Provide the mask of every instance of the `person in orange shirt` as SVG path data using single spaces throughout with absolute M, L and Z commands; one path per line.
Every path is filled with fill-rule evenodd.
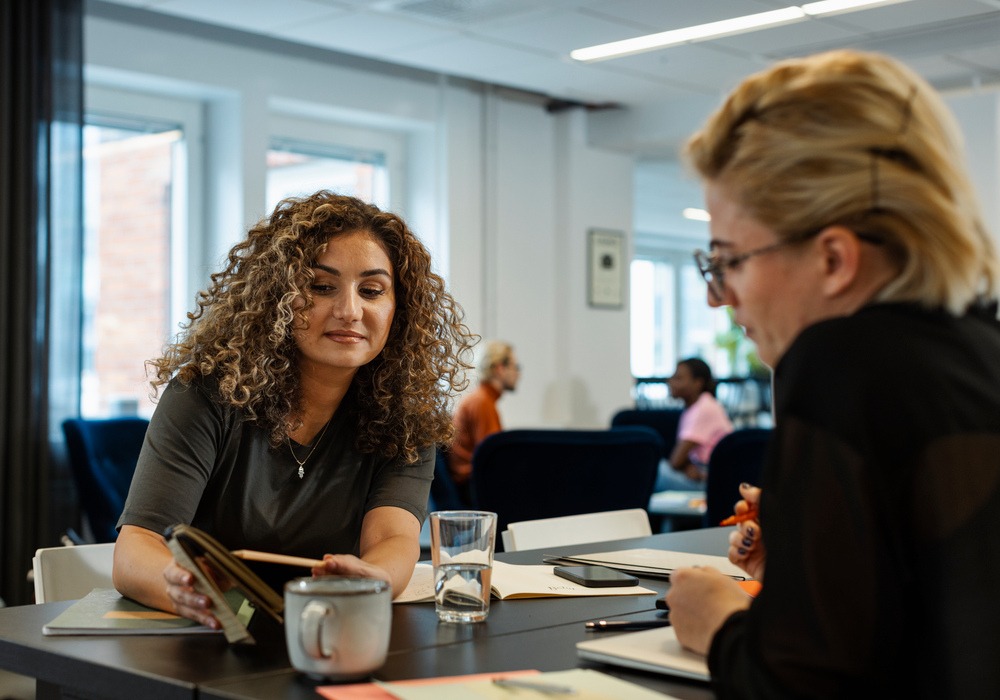
M 520 378 L 520 367 L 514 349 L 508 342 L 492 340 L 485 345 L 477 365 L 480 379 L 480 385 L 461 399 L 454 414 L 455 435 L 449 456 L 449 470 L 461 497 L 467 503 L 472 503 L 469 489 L 472 470 L 472 455 L 477 445 L 487 436 L 502 430 L 502 424 L 496 404 L 505 391 L 514 391 Z

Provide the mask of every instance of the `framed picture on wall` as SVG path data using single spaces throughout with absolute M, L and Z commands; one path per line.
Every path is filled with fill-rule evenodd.
M 588 244 L 587 248 L 588 262 L 588 304 L 592 307 L 600 308 L 619 309 L 623 307 L 625 278 L 624 269 L 624 232 L 614 230 L 593 228 L 588 230 Z

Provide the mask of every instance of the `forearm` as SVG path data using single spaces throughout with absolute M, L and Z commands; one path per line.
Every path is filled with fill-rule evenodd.
M 689 440 L 681 440 L 675 444 L 669 460 L 672 468 L 678 471 L 684 471 L 687 467 L 691 465 L 690 456 L 691 450 L 697 447 L 697 443 Z
M 359 549 L 361 562 L 383 573 L 384 577 L 391 583 L 394 597 L 399 595 L 406 587 L 420 554 L 419 538 L 420 524 L 414 515 L 404 509 L 393 507 L 378 507 L 367 514 L 363 523 Z
M 361 559 L 365 562 L 379 568 L 388 574 L 394 597 L 398 596 L 405 588 L 411 577 L 416 563 L 419 558 L 419 544 L 417 540 L 408 535 L 396 535 L 382 540 L 368 549 L 362 554 Z
M 154 608 L 174 612 L 175 607 L 167 592 L 167 585 L 163 575 L 164 569 L 174 560 L 162 536 L 144 528 L 133 526 L 124 526 L 117 539 L 114 553 L 113 580 L 115 587 L 122 595 Z

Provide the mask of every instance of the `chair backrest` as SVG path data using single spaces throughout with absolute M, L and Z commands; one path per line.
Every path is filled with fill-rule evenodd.
M 669 460 L 672 451 L 676 442 L 679 421 L 683 408 L 665 408 L 661 409 L 624 409 L 619 411 L 612 417 L 611 424 L 612 429 L 627 426 L 647 426 L 657 431 L 663 442 L 663 457 Z
M 508 430 L 488 436 L 477 446 L 472 459 L 472 491 L 476 507 L 498 513 L 498 532 L 506 530 L 508 523 L 586 513 L 647 507 L 654 485 L 662 452 L 662 441 L 656 432 L 648 427 L 635 426 L 604 430 Z
M 84 597 L 94 588 L 113 588 L 112 573 L 114 543 L 83 544 L 82 545 L 41 548 L 36 551 L 32 561 L 35 602 L 39 603 L 78 599 Z
M 439 446 L 437 450 L 434 475 L 430 490 L 431 500 L 435 510 L 451 510 L 467 508 L 468 504 L 464 503 L 460 495 L 457 487 L 451 475 L 448 465 L 448 448 Z
M 740 499 L 739 484 L 745 482 L 758 485 L 767 448 L 772 430 L 768 428 L 745 428 L 736 430 L 722 438 L 713 449 L 709 461 L 706 485 L 706 510 L 703 521 L 706 527 L 718 526 L 719 522 L 732 514 L 733 505 Z
M 66 440 L 70 468 L 79 494 L 80 504 L 95 542 L 113 542 L 117 536 L 115 527 L 123 508 L 149 421 L 138 416 L 108 419 L 68 419 L 61 424 Z
M 639 508 L 574 515 L 509 523 L 503 543 L 505 551 L 512 551 L 613 540 L 652 535 L 648 512 Z

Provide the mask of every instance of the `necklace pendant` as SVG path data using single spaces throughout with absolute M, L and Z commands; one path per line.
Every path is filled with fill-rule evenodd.
M 300 480 L 304 478 L 304 466 L 300 465 L 297 472 L 298 476 Z

